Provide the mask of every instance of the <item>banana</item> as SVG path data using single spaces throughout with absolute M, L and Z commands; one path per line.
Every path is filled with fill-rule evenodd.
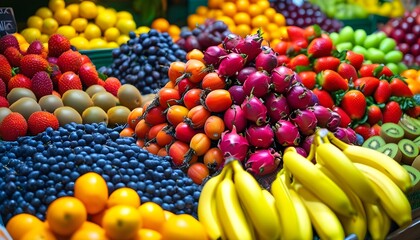
M 291 172 L 295 178 L 333 210 L 338 213 L 347 216 L 351 216 L 357 213 L 356 212 L 348 197 L 339 186 L 338 186 L 310 161 L 299 154 L 296 151 L 293 147 L 289 147 L 284 151 L 283 160 L 283 166 L 286 170 Z
M 366 176 L 358 169 L 354 165 L 352 161 L 337 147 L 329 142 L 328 137 L 322 137 L 319 130 L 315 137 L 316 149 L 316 161 L 320 164 L 326 167 L 335 177 L 339 181 L 348 186 L 363 202 L 376 203 L 380 200 L 377 195 L 373 190 L 373 187 Z
M 375 150 L 359 146 L 354 145 L 350 145 L 342 141 L 335 137 L 333 133 L 329 132 L 328 137 L 332 143 L 342 150 L 345 155 L 353 162 L 368 165 L 379 170 L 393 180 L 402 191 L 407 192 L 412 188 L 411 181 L 410 177 L 408 173 L 400 164 L 390 157 L 385 154 Z
M 302 226 L 304 220 L 307 219 L 304 215 L 299 215 L 301 211 L 294 200 L 286 184 L 281 178 L 285 178 L 285 174 L 280 174 L 284 171 L 282 169 L 274 180 L 271 185 L 271 192 L 275 199 L 275 206 L 277 210 L 280 222 L 281 230 L 281 239 L 294 240 L 312 240 L 312 227 L 310 223 L 309 229 L 303 228 L 308 226 Z M 307 218 L 308 217 L 308 213 L 306 213 Z
M 380 199 L 380 203 L 386 212 L 390 217 L 393 220 L 401 227 L 406 227 L 412 222 L 411 207 L 410 203 L 404 193 L 392 180 L 380 171 L 370 166 L 358 163 L 355 163 L 356 167 L 362 171 L 369 178 L 373 184 L 375 191 L 377 192 Z
M 311 220 L 304 204 L 300 197 L 297 193 L 293 188 L 289 188 L 290 195 L 295 206 L 295 208 L 299 217 L 299 229 L 302 236 L 301 240 L 302 239 L 313 239 L 313 233 Z
M 386 237 L 390 229 L 391 224 L 391 220 L 389 216 L 388 216 L 383 208 L 380 204 L 376 204 L 364 203 L 364 207 L 366 212 L 367 218 L 367 226 L 370 236 L 372 240 L 384 240 Z
M 238 239 L 249 240 L 253 239 L 252 228 L 248 223 L 240 203 L 239 200 L 232 177 L 233 172 L 232 165 L 229 163 L 223 167 L 228 168 L 226 174 L 224 178 L 217 187 L 216 192 L 216 207 L 218 219 L 219 219 L 222 226 L 223 232 L 227 239 L 231 239 L 234 240 Z
M 293 182 L 292 185 L 302 200 L 307 210 L 313 226 L 315 229 L 320 239 L 330 239 L 332 240 L 339 239 L 341 240 L 345 238 L 345 233 L 343 227 L 334 211 L 330 208 L 310 191 L 299 182 Z
M 216 207 L 215 193 L 218 185 L 223 179 L 225 175 L 228 168 L 227 167 L 222 169 L 222 170 L 218 175 L 213 177 L 206 182 L 203 187 L 200 196 L 198 203 L 197 213 L 199 221 L 203 224 L 207 231 L 208 235 L 210 239 L 219 239 L 222 235 L 222 228 L 219 220 L 217 216 Z
M 231 163 L 234 171 L 233 177 L 236 190 L 238 197 L 246 212 L 248 213 L 258 235 L 263 239 L 277 239 L 280 235 L 280 228 L 279 230 L 280 223 L 277 216 L 277 212 L 273 211 L 263 194 L 262 189 L 256 179 L 248 172 L 244 170 L 240 162 L 234 159 Z
M 275 213 L 276 220 L 279 224 L 278 229 L 279 227 L 279 233 L 281 230 L 280 225 L 280 221 L 279 216 L 277 212 L 276 205 L 276 201 L 274 197 L 267 189 L 263 189 L 262 191 L 264 196 L 266 200 L 269 204 L 270 209 Z M 277 239 L 280 239 L 281 233 L 280 233 Z M 274 238 L 273 240 L 275 240 Z

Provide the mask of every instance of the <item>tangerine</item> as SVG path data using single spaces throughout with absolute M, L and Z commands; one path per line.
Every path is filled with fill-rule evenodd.
M 142 227 L 144 228 L 151 229 L 159 232 L 162 225 L 166 220 L 164 211 L 161 206 L 153 202 L 146 202 L 141 205 L 138 209 L 140 213 L 142 220 Z
M 129 239 L 133 239 L 142 225 L 142 219 L 138 210 L 138 209 L 128 205 L 118 205 L 107 209 L 103 218 L 102 223 L 103 228 L 105 231 L 107 236 L 112 239 L 117 239 L 122 240 Z
M 94 172 L 89 172 L 82 175 L 76 179 L 74 186 L 74 196 L 80 200 L 85 206 L 88 214 L 95 214 L 100 212 L 105 209 L 107 205 L 108 197 L 108 188 L 106 182 L 102 177 L 102 176 Z
M 162 226 L 160 232 L 162 236 L 162 239 L 169 240 L 177 240 L 181 239 L 186 240 L 204 240 L 208 239 L 206 230 L 202 224 L 192 216 L 188 214 L 181 214 L 175 215 L 170 217 Z
M 107 202 L 107 207 L 110 208 L 117 205 L 126 205 L 131 206 L 137 208 L 139 207 L 141 203 L 140 198 L 138 194 L 134 189 L 126 187 L 122 187 L 113 191 L 110 195 Z
M 12 217 L 8 222 L 6 226 L 6 229 L 12 238 L 13 239 L 19 239 L 28 232 L 32 229 L 37 227 L 44 226 L 43 222 L 35 216 L 25 213 L 21 213 Z

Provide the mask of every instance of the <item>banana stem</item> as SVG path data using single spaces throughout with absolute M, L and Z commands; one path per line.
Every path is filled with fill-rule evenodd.
M 335 137 L 333 133 L 329 132 L 327 136 L 330 141 L 335 145 L 342 150 L 345 150 L 346 149 L 348 145 L 347 144 L 336 137 Z

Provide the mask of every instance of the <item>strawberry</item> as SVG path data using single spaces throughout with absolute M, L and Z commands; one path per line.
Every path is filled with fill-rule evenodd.
M 365 114 L 366 110 L 366 106 L 367 104 L 366 99 L 364 95 L 361 91 L 353 89 L 345 93 L 342 99 L 341 100 L 340 106 L 349 116 L 352 120 L 358 120 L 362 119 Z
M 372 104 L 374 105 L 370 105 L 367 109 L 367 119 L 368 123 L 372 126 L 378 123 L 382 123 L 382 118 L 383 118 L 381 109 L 376 105 Z
M 325 90 L 317 89 L 319 88 L 315 88 L 312 90 L 315 95 L 316 95 L 318 99 L 318 103 L 322 106 L 332 109 L 334 105 L 334 101 L 329 92 Z
M 297 39 L 291 42 L 291 49 L 293 49 L 293 52 L 297 53 L 301 51 L 301 50 L 306 48 L 308 45 L 308 41 L 305 39 Z
M 288 66 L 290 62 L 290 58 L 286 55 L 278 55 L 277 58 L 277 62 L 278 66 L 279 66 L 283 65 Z
M 311 25 L 304 28 L 305 38 L 309 41 L 313 40 L 313 39 L 321 36 L 322 32 L 321 28 L 317 25 Z
M 5 56 L 0 54 L 0 78 L 7 84 L 8 82 L 12 76 L 12 68 L 7 59 Z
M 292 69 L 292 70 L 296 70 L 297 67 L 309 67 L 310 63 L 309 58 L 304 54 L 299 54 L 291 58 L 289 64 L 288 62 L 288 67 Z
M 10 35 L 6 35 L 0 38 L 0 54 L 3 54 L 5 50 L 9 47 L 13 47 L 17 49 L 20 49 L 18 40 L 17 39 L 14 35 L 8 34 Z
M 390 85 L 388 81 L 383 79 L 384 80 L 380 80 L 378 86 L 375 91 L 373 95 L 375 101 L 379 104 L 387 102 L 391 95 L 391 89 Z
M 82 65 L 86 63 L 92 63 L 91 59 L 89 58 L 90 57 L 84 54 L 82 54 L 81 57 L 82 61 Z
M 355 86 L 362 91 L 365 96 L 371 96 L 375 91 L 379 85 L 380 80 L 378 78 L 374 77 L 362 77 L 355 80 L 354 83 Z
M 392 96 L 407 97 L 413 97 L 413 93 L 408 86 L 404 81 L 398 78 L 393 78 L 390 82 L 391 94 Z
M 29 46 L 26 51 L 26 54 L 34 54 L 41 55 L 43 53 L 44 49 L 44 47 L 40 40 L 34 40 Z
M 65 37 L 63 35 L 57 34 L 52 34 L 49 39 L 48 42 L 48 56 L 57 57 L 58 57 L 63 53 L 69 50 L 70 50 L 71 45 L 69 40 Z
M 337 73 L 341 76 L 349 81 L 353 81 L 358 78 L 357 72 L 356 68 L 352 65 L 348 63 L 344 62 L 341 62 L 337 68 Z
M 303 72 L 299 72 L 298 75 L 300 77 L 301 81 L 306 88 L 310 89 L 314 89 L 316 82 L 316 73 L 313 71 L 301 71 Z
M 332 56 L 326 56 L 322 57 L 316 58 L 313 64 L 313 68 L 316 73 L 318 73 L 324 70 L 328 70 L 327 69 L 336 71 L 341 62 L 340 59 L 337 58 Z
M 82 84 L 80 79 L 78 75 L 73 72 L 69 71 L 62 74 L 58 82 L 58 88 L 60 95 L 63 95 L 67 90 L 76 89 L 82 90 Z
M 0 108 L 2 107 L 9 108 L 9 103 L 6 97 L 0 96 Z M 0 122 L 1 124 L 1 120 L 3 116 L 2 117 L 0 117 Z
M 364 55 L 359 53 L 354 52 L 350 50 L 349 49 L 346 53 L 345 61 L 352 65 L 356 70 L 359 70 L 361 67 L 364 61 Z
M 26 119 L 20 113 L 16 112 L 12 112 L 6 116 L 0 124 L 0 138 L 5 141 L 15 141 L 18 137 L 26 135 L 28 127 Z
M 279 55 L 286 55 L 291 45 L 291 42 L 289 41 L 279 41 L 273 48 L 274 51 Z
M 351 122 L 351 120 L 347 113 L 341 108 L 337 106 L 334 106 L 332 109 L 332 110 L 340 115 L 340 123 L 339 127 L 343 127 L 344 128 L 349 126 Z
M 53 89 L 53 84 L 48 73 L 44 71 L 40 71 L 35 74 L 32 78 L 32 84 L 31 88 L 33 92 L 37 98 L 38 99 L 46 95 L 50 95 L 52 93 Z
M 98 73 L 95 66 L 91 63 L 86 63 L 82 65 L 79 70 L 79 76 L 82 82 L 82 83 L 86 88 L 92 85 L 97 84 L 99 78 Z
M 304 39 L 306 40 L 305 35 L 305 30 L 303 28 L 295 26 L 288 26 L 286 27 L 287 33 L 289 35 L 287 35 L 290 41 L 293 42 L 297 40 Z
M 392 71 L 387 67 L 387 66 L 375 63 L 370 63 L 372 64 L 366 64 L 360 67 L 359 72 L 360 77 L 366 77 L 370 76 L 379 78 L 384 75 L 385 76 L 389 77 L 393 75 Z
M 378 136 L 380 135 L 381 125 L 377 124 L 375 124 L 371 126 L 371 129 L 370 136 Z
M 307 48 L 307 53 L 309 57 L 317 58 L 325 56 L 330 56 L 333 48 L 332 40 L 330 38 L 324 37 L 320 37 L 312 40 L 309 44 Z
M 40 133 L 45 131 L 48 127 L 50 127 L 55 130 L 57 130 L 59 126 L 59 121 L 55 115 L 49 112 L 45 111 L 36 111 L 30 115 L 27 122 L 28 124 L 28 128 L 29 132 L 33 135 L 36 135 Z
M 398 123 L 403 113 L 401 107 L 398 102 L 393 101 L 391 101 L 386 104 L 384 109 L 382 110 L 383 116 L 383 123 L 391 122 L 396 123 Z
M 5 82 L 0 78 L 0 97 L 6 97 L 7 93 L 6 86 Z
M 71 71 L 77 74 L 82 64 L 81 54 L 79 52 L 71 50 L 68 50 L 60 55 L 57 60 L 57 64 L 59 67 L 61 72 L 64 72 Z
M 4 52 L 4 56 L 6 57 L 9 62 L 9 64 L 13 67 L 19 67 L 21 59 L 23 56 L 19 50 L 13 47 L 8 47 Z
M 366 124 L 362 124 L 355 127 L 354 130 L 356 133 L 362 136 L 364 140 L 366 140 L 370 137 L 371 137 L 372 132 L 371 131 L 371 126 L 369 124 L 365 123 Z
M 105 86 L 105 81 L 101 79 L 99 79 L 97 83 L 97 84 L 101 86 Z
M 51 72 L 50 77 L 53 83 L 54 89 L 56 89 L 58 88 L 58 84 L 59 80 L 62 75 L 62 73 L 59 68 L 56 64 L 51 64 Z
M 32 85 L 31 79 L 26 76 L 22 74 L 17 74 L 11 78 L 8 83 L 8 91 L 12 90 L 14 88 L 24 88 L 31 89 L 31 85 Z
M 29 54 L 22 57 L 21 62 L 20 70 L 22 74 L 26 75 L 27 77 L 32 78 L 34 74 L 40 71 L 45 71 L 49 72 L 49 64 L 47 60 L 39 55 L 35 54 Z
M 105 80 L 105 84 L 104 86 L 105 90 L 109 92 L 115 96 L 117 96 L 118 91 L 119 87 L 120 89 L 121 83 L 118 78 L 113 77 L 109 77 Z
M 420 105 L 416 105 L 416 106 L 409 108 L 406 110 L 406 113 L 410 116 L 414 118 L 419 118 L 420 116 Z
M 347 90 L 349 86 L 348 85 L 348 80 L 344 78 L 335 71 L 333 70 L 326 70 L 317 74 L 317 84 L 323 89 L 330 92 L 340 90 Z

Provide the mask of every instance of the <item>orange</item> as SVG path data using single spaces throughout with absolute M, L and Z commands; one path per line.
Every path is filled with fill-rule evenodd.
M 224 4 L 223 4 L 222 8 L 222 12 L 227 16 L 232 17 L 237 13 L 236 5 L 232 2 L 228 2 Z
M 255 28 L 268 26 L 269 22 L 268 18 L 264 15 L 259 15 L 254 17 L 251 20 L 251 26 Z
M 240 24 L 236 26 L 235 33 L 236 34 L 240 36 L 245 37 L 251 33 L 251 29 L 249 25 L 247 24 Z
M 161 240 L 162 238 L 161 234 L 157 231 L 151 229 L 143 228 L 138 231 L 138 234 L 137 239 L 140 240 Z
M 205 6 L 199 6 L 198 8 L 197 6 L 196 13 L 201 16 L 206 16 L 208 11 L 208 8 Z
M 204 23 L 206 18 L 198 15 L 199 14 L 190 14 L 187 19 L 187 24 L 190 29 L 194 29 L 197 25 L 200 25 Z
M 107 203 L 107 207 L 110 208 L 117 205 L 126 205 L 131 206 L 136 208 L 140 206 L 141 203 L 140 198 L 138 194 L 134 189 L 126 187 L 122 187 L 113 191 L 109 197 Z
M 101 228 L 98 225 L 98 228 L 85 228 L 81 227 L 81 228 L 77 230 L 71 235 L 70 240 L 80 240 L 84 239 L 95 240 L 108 240 L 108 238 L 106 235 L 105 230 Z
M 170 24 L 167 19 L 163 18 L 157 18 L 151 22 L 151 28 L 158 30 L 160 32 L 167 32 L 169 28 Z
M 276 15 L 277 11 L 273 8 L 270 7 L 270 8 L 265 9 L 263 13 L 271 22 L 274 22 L 274 16 Z
M 146 202 L 141 205 L 138 209 L 140 213 L 142 220 L 142 224 L 143 228 L 146 228 L 154 230 L 159 231 L 162 225 L 166 220 L 164 211 L 161 206 L 153 202 Z
M 417 70 L 415 69 L 406 69 L 408 70 L 404 70 L 401 74 L 401 76 L 408 78 L 416 79 L 416 78 L 418 74 Z
M 186 214 L 178 214 L 180 215 L 175 215 L 171 217 L 162 225 L 161 230 L 162 239 L 169 240 L 177 240 L 181 239 L 186 240 L 204 240 L 208 239 L 207 233 L 205 228 L 200 222 L 190 215 Z
M 103 228 L 99 225 L 93 222 L 89 221 L 85 221 L 82 225 L 78 230 L 93 230 L 101 229 Z
M 215 19 L 218 20 L 223 21 L 227 26 L 228 24 L 229 29 L 232 31 L 234 30 L 230 29 L 231 26 L 235 26 L 235 23 L 233 19 L 227 16 L 220 16 Z
M 234 22 L 238 25 L 241 24 L 243 24 L 250 25 L 251 21 L 251 18 L 248 13 L 244 12 L 240 12 L 236 13 L 233 17 Z
M 204 64 L 204 54 L 201 50 L 195 49 L 194 49 L 190 51 L 186 54 L 186 58 L 187 60 L 191 59 L 195 59 L 203 62 Z
M 30 230 L 36 227 L 42 226 L 44 225 L 42 221 L 35 216 L 26 213 L 22 213 L 14 216 L 9 220 L 6 226 L 6 229 L 13 239 L 19 239 L 26 233 Z
M 117 205 L 119 206 L 114 206 L 106 210 L 105 214 L 102 221 L 102 226 L 105 231 L 107 236 L 111 239 L 120 239 L 118 240 L 132 239 L 136 236 L 138 231 L 142 225 L 142 219 L 138 210 L 138 209 L 131 206 L 123 205 Z
M 70 235 L 80 227 L 86 221 L 87 217 L 87 212 L 85 207 L 81 201 L 74 197 L 66 196 L 55 199 L 48 207 L 47 210 L 46 219 L 48 222 L 50 229 L 55 233 L 59 235 L 66 236 Z
M 92 172 L 88 172 L 77 178 L 74 185 L 74 196 L 80 200 L 85 206 L 88 214 L 95 214 L 105 209 L 108 199 L 108 188 L 106 182 L 102 177 L 102 176 L 96 173 Z
M 237 11 L 240 12 L 247 12 L 250 4 L 248 0 L 238 0 L 236 3 Z
M 94 214 L 89 216 L 89 220 L 93 223 L 97 225 L 102 226 L 102 223 L 103 217 L 107 209 L 104 209 L 104 210 L 96 214 Z
M 175 38 L 179 38 L 181 31 L 181 30 L 177 25 L 171 24 L 168 29 L 168 33 L 174 40 L 175 41 L 176 41 Z
M 267 0 L 259 0 L 256 4 L 259 6 L 262 11 L 264 11 L 269 8 L 270 8 L 270 2 Z
M 223 5 L 224 1 L 225 0 L 208 0 L 208 3 L 207 4 L 209 8 L 219 8 Z
M 19 240 L 57 240 L 57 239 L 53 232 L 45 225 L 37 227 L 30 229 L 28 229 L 28 232 L 22 236 Z
M 53 15 L 55 19 L 56 19 L 60 26 L 61 25 L 69 25 L 72 20 L 72 14 L 68 9 L 62 8 L 63 9 L 58 9 Z
M 276 13 L 274 16 L 274 20 L 273 18 L 274 23 L 276 23 L 279 27 L 284 26 L 286 26 L 286 20 L 284 16 L 280 13 Z
M 252 17 L 258 16 L 258 15 L 262 14 L 263 10 L 261 9 L 260 8 L 257 4 L 250 4 L 248 10 L 249 15 Z
M 79 16 L 79 4 L 75 3 L 73 3 L 68 5 L 67 4 L 66 9 L 70 11 L 72 15 L 72 19 L 78 18 Z

